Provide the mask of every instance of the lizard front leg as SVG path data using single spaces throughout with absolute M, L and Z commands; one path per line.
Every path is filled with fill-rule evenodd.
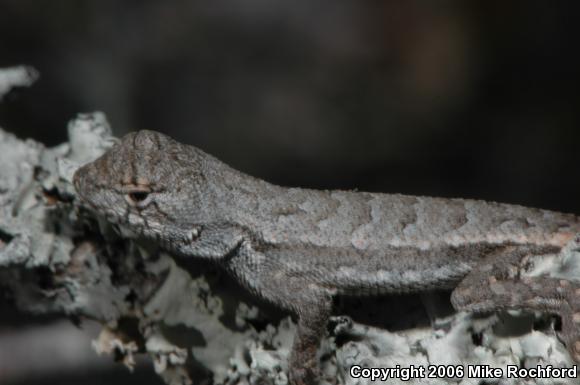
M 483 260 L 458 286 L 452 294 L 452 303 L 457 310 L 471 311 L 479 313 L 493 311 L 499 309 L 520 309 L 546 312 L 560 315 L 562 322 L 562 329 L 559 336 L 565 344 L 571 356 L 576 362 L 580 362 L 580 284 L 571 281 L 543 276 L 535 277 L 520 277 L 519 265 L 524 257 L 535 255 L 544 255 L 550 253 L 535 249 L 517 249 L 511 246 Z
M 289 358 L 288 364 L 289 384 L 294 385 L 317 385 L 320 374 L 317 352 L 331 313 L 332 303 L 331 291 L 322 287 L 314 280 L 306 275 L 296 273 L 288 262 L 269 257 L 253 249 L 249 242 L 244 241 L 239 250 L 238 254 L 227 261 L 226 267 L 239 281 L 251 291 L 276 305 L 291 311 L 297 318 L 297 328 Z
M 289 360 L 289 378 L 291 384 L 300 385 L 309 385 L 318 383 L 319 374 L 319 364 L 317 354 L 318 349 L 330 315 L 332 302 L 330 296 L 322 293 L 316 289 L 313 290 L 307 289 L 296 295 L 295 311 L 298 316 L 298 324 Z
M 206 259 L 220 260 L 226 258 L 235 252 L 242 243 L 246 236 L 244 231 L 241 227 L 227 224 L 213 223 L 213 224 L 193 226 L 181 235 L 173 237 L 182 240 L 177 242 L 174 241 L 164 242 L 163 238 L 160 239 L 162 245 L 166 245 L 168 249 L 173 250 L 184 256 L 193 256 Z

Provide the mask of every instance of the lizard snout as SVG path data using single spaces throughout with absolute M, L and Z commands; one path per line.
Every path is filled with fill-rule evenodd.
M 83 173 L 86 166 L 83 166 L 76 170 L 73 176 L 73 184 L 76 190 L 79 195 L 82 191 L 82 187 L 84 184 L 83 178 L 84 180 Z
M 72 182 L 75 189 L 77 193 L 82 199 L 86 199 L 87 193 L 90 189 L 91 178 L 90 175 L 91 174 L 90 169 L 92 166 L 89 162 L 89 164 L 83 166 L 76 170 L 73 176 Z
M 79 192 L 80 188 L 80 183 L 81 185 L 80 178 L 81 178 L 79 173 L 80 169 L 80 168 L 76 170 L 73 176 L 73 185 L 76 191 Z

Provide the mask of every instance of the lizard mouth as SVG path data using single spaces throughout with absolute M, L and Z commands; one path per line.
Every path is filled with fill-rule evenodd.
M 200 237 L 202 230 L 200 226 L 196 226 L 188 230 L 190 231 L 177 233 L 165 230 L 164 231 L 161 225 L 158 226 L 154 223 L 128 224 L 115 214 L 111 212 L 104 212 L 105 219 L 109 222 L 129 231 L 129 237 L 141 237 L 153 240 L 163 249 L 171 251 L 171 250 L 179 252 L 193 243 Z

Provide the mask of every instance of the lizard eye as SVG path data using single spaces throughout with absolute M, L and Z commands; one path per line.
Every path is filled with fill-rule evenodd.
M 150 196 L 150 192 L 141 190 L 133 190 L 135 191 L 130 191 L 125 194 L 126 201 L 131 205 L 138 208 L 143 208 L 147 206 L 151 201 Z

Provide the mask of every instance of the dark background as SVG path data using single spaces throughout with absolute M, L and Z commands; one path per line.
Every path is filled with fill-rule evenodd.
M 66 1 L 0 0 L 0 66 L 30 64 L 39 70 L 42 78 L 31 88 L 12 91 L 0 105 L 0 127 L 53 146 L 66 140 L 66 122 L 80 112 L 105 111 L 117 136 L 136 129 L 155 129 L 204 149 L 238 169 L 278 184 L 485 199 L 580 213 L 580 166 L 578 20 L 572 1 L 340 1 L 274 1 L 270 0 L 222 1 Z

